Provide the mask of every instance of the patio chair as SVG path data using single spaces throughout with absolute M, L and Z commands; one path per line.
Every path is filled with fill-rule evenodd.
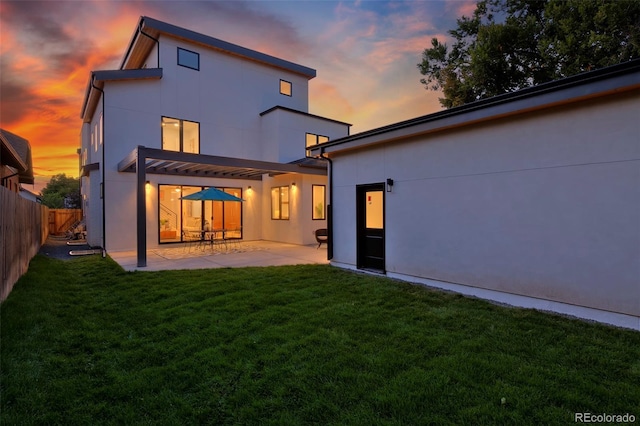
M 234 228 L 232 229 L 227 229 L 223 231 L 223 237 L 227 245 L 227 250 L 233 250 L 237 251 L 239 248 L 240 238 L 237 236 L 241 235 L 241 228 Z
M 317 243 L 318 241 L 318 246 L 317 248 L 318 250 L 323 243 L 327 244 L 329 236 L 328 235 L 328 229 L 324 228 L 320 228 L 322 229 L 317 229 L 315 232 L 315 236 Z
M 197 233 L 196 233 L 189 231 L 183 230 L 182 233 L 182 237 L 184 244 L 184 251 L 190 252 L 192 247 L 196 247 L 200 245 L 202 241 L 198 238 Z
M 225 230 L 214 230 L 209 232 L 209 242 L 211 245 L 212 252 L 218 251 L 219 253 L 223 253 L 223 246 L 226 253 L 228 247 L 227 246 L 227 242 L 224 236 Z

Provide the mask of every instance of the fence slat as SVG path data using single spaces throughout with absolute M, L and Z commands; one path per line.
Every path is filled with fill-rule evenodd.
M 47 207 L 24 198 L 4 187 L 0 187 L 0 270 L 2 277 L 2 284 L 0 288 L 0 301 L 4 301 L 9 294 L 15 283 L 27 270 L 31 259 L 35 256 L 48 236 L 49 232 Z

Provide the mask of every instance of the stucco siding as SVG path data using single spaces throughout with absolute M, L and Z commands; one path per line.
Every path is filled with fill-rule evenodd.
M 260 112 L 276 105 L 282 105 L 306 112 L 308 108 L 308 82 L 305 78 L 295 74 L 217 52 L 210 51 L 200 46 L 166 37 L 162 37 L 160 43 L 163 77 L 160 82 L 162 115 L 199 122 L 200 126 L 201 154 L 216 155 L 261 160 L 263 153 L 260 134 L 261 128 Z M 200 70 L 194 70 L 177 65 L 176 57 L 178 46 L 199 53 L 200 57 Z M 279 85 L 280 79 L 292 82 L 292 96 L 286 96 L 279 93 Z
M 306 134 L 309 133 L 328 137 L 331 140 L 346 136 L 349 130 L 348 125 L 283 109 L 275 109 L 262 116 L 260 139 L 264 160 L 286 163 L 306 157 Z
M 309 245 L 316 242 L 314 233 L 315 229 L 326 228 L 326 220 L 312 220 L 312 184 L 326 185 L 326 177 L 322 176 L 295 174 L 286 174 L 272 177 L 264 176 L 262 184 L 262 202 L 263 208 L 262 221 L 263 239 L 294 244 Z M 271 219 L 272 203 L 270 189 L 282 186 L 289 187 L 289 220 Z M 328 186 L 327 189 L 327 204 L 328 202 Z
M 355 265 L 355 185 L 394 179 L 393 191 L 386 194 L 386 271 L 402 274 L 638 316 L 640 312 L 640 126 L 637 113 L 640 108 L 640 95 L 637 91 L 590 101 L 447 131 L 370 149 L 336 154 L 334 162 L 334 184 L 335 262 Z

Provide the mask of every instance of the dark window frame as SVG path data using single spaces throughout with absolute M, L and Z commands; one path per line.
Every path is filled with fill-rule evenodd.
M 291 81 L 283 80 L 285 79 L 280 79 L 279 82 L 279 93 L 286 96 L 291 97 L 292 97 L 293 93 L 293 85 Z M 288 84 L 289 88 L 289 94 L 283 92 L 282 88 L 282 84 L 283 82 Z
M 200 69 L 200 56 L 198 52 L 192 51 L 184 48 L 178 47 L 177 48 L 177 64 L 180 66 L 191 69 L 199 71 Z M 194 54 L 197 60 L 197 63 L 196 67 L 183 63 L 181 63 L 181 51 L 186 53 L 193 54 Z
M 326 220 L 326 185 L 318 184 L 312 184 L 312 220 Z M 323 189 L 323 198 L 322 202 L 323 204 L 323 208 L 322 217 L 320 218 L 316 218 L 315 215 L 315 193 L 314 188 L 317 187 L 322 187 Z
M 176 152 L 184 152 L 184 129 L 183 122 L 196 123 L 198 126 L 198 145 L 197 154 L 200 154 L 201 146 L 201 137 L 200 122 L 191 120 L 181 119 L 173 117 L 167 116 L 161 116 L 161 149 L 165 151 L 164 144 L 164 128 L 163 124 L 165 119 L 177 120 L 179 123 L 179 132 L 180 136 L 179 141 L 179 151 L 173 151 Z
M 305 157 L 311 157 L 309 148 L 313 146 L 317 145 L 321 143 L 325 143 L 329 141 L 330 139 L 328 136 L 324 135 L 317 134 L 309 132 L 305 132 Z M 310 136 L 314 136 L 315 138 L 315 144 L 309 145 L 307 145 L 307 137 Z M 322 142 L 319 142 L 320 138 L 326 138 L 326 140 Z
M 163 241 L 160 237 L 161 226 L 160 222 L 161 210 L 161 200 L 159 195 L 163 186 L 176 187 L 180 187 L 180 196 L 182 196 L 184 187 L 198 187 L 203 190 L 211 186 L 171 184 L 162 183 L 157 185 L 157 191 L 158 195 L 157 200 L 158 234 L 158 244 L 176 244 L 191 241 L 184 239 L 184 223 L 182 223 L 183 211 L 183 203 L 179 202 L 179 212 L 175 212 L 180 219 L 180 228 L 176 230 L 181 234 L 180 235 L 179 239 L 174 241 Z M 240 236 L 229 238 L 241 240 L 244 238 L 244 208 L 243 203 L 240 203 L 240 229 L 239 227 Z M 240 190 L 241 199 L 244 191 L 242 187 L 225 187 L 213 186 L 216 188 L 223 191 L 230 190 Z M 222 218 L 223 224 L 226 220 L 224 210 L 224 206 L 226 202 L 233 203 L 237 203 L 234 201 L 219 201 L 223 203 L 222 213 L 223 217 Z M 204 202 L 212 200 L 195 200 L 201 202 L 201 208 L 204 213 L 205 208 Z M 206 217 L 201 217 L 203 228 L 205 225 Z M 210 224 L 211 228 L 214 224 Z M 233 231 L 238 231 L 237 229 Z
M 290 203 L 291 191 L 289 185 L 283 185 L 271 187 L 271 194 L 273 194 L 273 190 L 278 189 L 278 207 L 279 217 L 274 217 L 274 210 L 273 197 L 271 197 L 271 220 L 289 220 L 291 215 L 290 207 Z M 283 209 L 282 194 L 280 190 L 285 187 L 287 190 L 288 201 L 285 203 L 287 206 L 287 217 L 285 218 L 282 217 Z

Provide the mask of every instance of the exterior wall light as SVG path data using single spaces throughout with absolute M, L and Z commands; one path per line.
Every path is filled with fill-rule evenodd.
M 390 178 L 387 178 L 386 182 L 387 186 L 387 192 L 392 192 L 392 189 L 394 184 L 394 180 Z

